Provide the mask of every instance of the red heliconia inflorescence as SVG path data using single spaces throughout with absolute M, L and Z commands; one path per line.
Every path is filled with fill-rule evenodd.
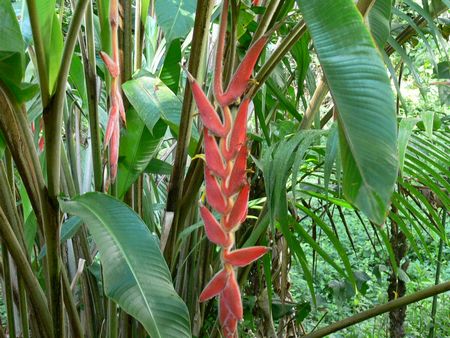
M 222 11 L 216 55 L 214 80 L 213 87 L 214 95 L 222 113 L 222 118 L 217 114 L 216 110 L 194 78 L 188 72 L 188 77 L 204 128 L 205 170 L 206 200 L 210 207 L 221 215 L 220 220 L 216 219 L 210 210 L 205 205 L 200 205 L 200 213 L 204 222 L 206 235 L 210 241 L 222 248 L 222 257 L 223 267 L 211 280 L 200 295 L 200 302 L 206 301 L 216 296 L 219 296 L 219 319 L 224 336 L 232 338 L 237 337 L 237 324 L 243 317 L 243 311 L 240 291 L 236 276 L 235 268 L 246 266 L 261 257 L 269 250 L 265 247 L 259 246 L 238 249 L 234 249 L 234 234 L 247 216 L 249 194 L 250 188 L 246 178 L 247 150 L 246 140 L 247 122 L 247 116 L 250 99 L 244 96 L 257 60 L 267 41 L 269 36 L 263 36 L 252 45 L 237 69 L 225 91 L 222 85 L 222 65 L 228 13 L 228 0 L 224 0 Z M 234 118 L 231 112 L 230 105 L 240 105 Z
M 103 52 L 99 53 L 106 66 L 111 76 L 110 95 L 110 106 L 109 117 L 105 134 L 104 143 L 105 147 L 109 146 L 110 172 L 111 181 L 115 180 L 117 172 L 119 150 L 120 128 L 120 119 L 122 119 L 123 123 L 126 123 L 126 119 L 124 106 L 120 86 L 120 74 L 119 57 L 118 34 L 119 17 L 118 6 L 118 0 L 110 0 L 110 22 L 111 30 L 112 52 L 112 57 Z

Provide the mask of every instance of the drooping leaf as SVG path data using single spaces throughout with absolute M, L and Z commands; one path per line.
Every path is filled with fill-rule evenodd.
M 296 66 L 298 89 L 298 97 L 303 94 L 304 82 L 308 69 L 311 59 L 309 53 L 308 45 L 310 41 L 310 36 L 308 34 L 303 37 L 294 45 L 290 51 L 296 61 L 297 67 Z
M 173 169 L 173 167 L 171 164 L 159 159 L 155 158 L 152 158 L 144 172 L 148 173 L 162 175 L 170 175 Z
M 393 190 L 398 168 L 396 142 L 397 138 L 393 96 L 385 69 L 371 37 L 352 0 L 333 0 L 315 1 L 299 0 L 301 9 L 310 32 L 323 70 L 338 111 L 341 157 L 344 171 L 343 190 L 346 197 L 357 206 L 376 223 L 383 223 L 386 216 L 389 202 Z
M 127 127 L 120 139 L 119 156 L 118 185 L 118 196 L 122 197 L 139 176 L 146 168 L 158 150 L 168 127 L 161 121 L 156 124 L 152 134 L 133 108 L 127 110 Z
M 390 24 L 392 5 L 392 0 L 376 0 L 371 9 L 370 10 L 368 18 L 371 33 L 374 39 L 376 44 L 380 50 L 383 50 L 385 44 L 390 33 Z
M 38 13 L 39 23 L 46 62 L 48 79 L 49 81 L 49 90 L 52 94 L 61 63 L 63 48 L 63 37 L 61 29 L 60 22 L 56 13 L 56 0 L 36 0 L 36 6 Z
M 412 132 L 412 130 L 416 124 L 418 120 L 419 119 L 413 118 L 406 118 L 408 119 L 403 119 L 400 121 L 399 128 L 398 140 L 399 154 L 399 168 L 400 172 L 403 172 L 403 168 L 406 149 L 407 146 Z
M 123 85 L 123 89 L 128 99 L 150 131 L 152 131 L 157 121 L 161 118 L 172 127 L 177 127 L 179 123 L 181 111 L 181 101 L 161 80 L 153 77 L 145 76 L 129 81 Z
M 156 0 L 155 5 L 155 11 L 158 23 L 163 30 L 167 45 L 171 44 L 171 41 L 177 38 L 185 38 L 186 36 L 192 28 L 194 23 L 194 15 L 196 7 L 196 2 L 193 0 Z
M 177 94 L 179 85 L 181 69 L 180 64 L 182 55 L 181 54 L 181 43 L 179 39 L 175 39 L 177 40 L 173 40 L 166 54 L 160 76 L 161 81 L 165 83 L 175 94 Z
M 95 192 L 85 194 L 70 201 L 59 200 L 63 211 L 81 217 L 89 229 L 99 249 L 103 268 L 104 287 L 106 295 L 112 299 L 125 311 L 141 322 L 151 337 L 190 337 L 190 322 L 186 306 L 174 290 L 169 270 L 160 250 L 157 237 L 149 232 L 148 228 L 132 209 L 123 203 L 105 194 Z
M 0 48 L 0 78 L 4 81 L 18 85 L 22 80 L 24 64 L 24 50 L 25 48 L 20 29 L 11 1 L 0 1 L 0 35 L 1 39 Z

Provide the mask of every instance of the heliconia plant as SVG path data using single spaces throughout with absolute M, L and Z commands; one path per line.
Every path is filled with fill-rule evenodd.
M 214 96 L 222 113 L 222 118 L 217 114 L 216 110 L 194 78 L 188 72 L 188 77 L 204 128 L 205 173 L 206 199 L 209 206 L 220 214 L 220 220 L 216 219 L 212 212 L 204 205 L 200 204 L 200 213 L 203 220 L 206 234 L 210 241 L 221 247 L 222 268 L 207 285 L 199 297 L 201 303 L 214 297 L 219 296 L 219 319 L 224 337 L 237 337 L 237 324 L 243 317 L 243 310 L 240 290 L 236 275 L 235 268 L 246 266 L 261 257 L 268 251 L 267 247 L 257 246 L 240 249 L 235 249 L 235 233 L 246 218 L 247 214 L 250 187 L 246 177 L 246 168 L 248 152 L 246 143 L 247 117 L 250 98 L 245 95 L 256 62 L 268 39 L 266 35 L 257 40 L 250 48 L 234 74 L 226 90 L 223 90 L 222 77 L 224 47 L 227 23 L 228 7 L 228 0 L 223 3 L 216 56 L 213 86 Z M 239 105 L 235 117 L 231 111 L 231 105 Z
M 110 106 L 109 117 L 105 134 L 104 143 L 105 148 L 109 146 L 110 176 L 112 182 L 114 181 L 117 175 L 118 158 L 119 150 L 120 128 L 120 119 L 122 119 L 123 123 L 126 123 L 125 111 L 120 86 L 120 72 L 119 53 L 118 30 L 119 23 L 118 0 L 111 0 L 109 16 L 111 31 L 112 53 L 112 57 L 101 50 L 100 55 L 111 76 L 110 92 L 109 96 L 110 100 Z

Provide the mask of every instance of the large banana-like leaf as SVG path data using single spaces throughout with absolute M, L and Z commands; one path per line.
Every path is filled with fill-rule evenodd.
M 392 0 L 376 0 L 373 6 L 370 10 L 368 18 L 371 33 L 379 49 L 383 50 L 385 44 L 390 33 L 390 24 L 392 5 Z
M 196 2 L 193 0 L 156 0 L 155 5 L 155 9 L 157 20 L 163 31 L 168 45 L 169 45 L 172 40 L 178 38 L 184 38 L 192 28 L 194 24 L 194 15 L 196 6 Z
M 21 82 L 23 73 L 24 53 L 24 48 L 25 48 L 20 29 L 12 4 L 8 1 L 0 1 L 0 16 L 2 19 L 0 23 L 0 34 L 1 38 L 0 49 L 0 79 L 17 84 Z
M 174 290 L 169 270 L 159 248 L 159 244 L 156 236 L 152 235 L 147 227 L 143 222 L 128 206 L 112 197 L 107 195 L 95 192 L 86 194 L 69 201 L 60 201 L 61 207 L 64 211 L 80 217 L 87 225 L 99 249 L 103 268 L 104 286 L 107 296 L 114 300 L 124 310 L 141 322 L 151 337 L 191 337 L 189 316 L 186 306 Z
M 352 0 L 325 0 L 319 1 L 299 0 L 301 8 L 332 95 L 339 112 L 338 116 L 341 157 L 344 172 L 343 179 L 343 191 L 347 199 L 361 209 L 370 219 L 379 224 L 383 223 L 386 216 L 390 199 L 393 191 L 398 169 L 396 124 L 393 95 L 385 68 L 376 49 L 374 42 Z
M 126 82 L 123 86 L 123 89 L 128 99 L 135 109 L 140 117 L 147 126 L 150 131 L 153 131 L 154 126 L 161 117 L 169 126 L 176 129 L 178 126 L 180 118 L 181 102 L 179 98 L 158 78 L 144 76 Z

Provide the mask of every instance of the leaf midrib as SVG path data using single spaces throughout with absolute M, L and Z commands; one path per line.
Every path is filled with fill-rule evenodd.
M 154 322 L 158 337 L 161 337 L 161 335 L 158 327 L 154 318 L 153 312 L 145 296 L 145 294 L 139 282 L 135 272 L 127 257 L 128 256 L 124 254 L 124 249 L 120 244 L 116 236 L 114 236 L 107 225 L 107 224 L 100 215 L 90 208 L 88 204 L 86 204 L 82 201 L 77 201 L 82 205 L 84 205 L 86 209 L 90 211 L 93 215 L 97 217 L 101 223 L 108 232 L 111 236 L 116 244 L 120 249 L 121 254 L 122 253 L 125 260 L 135 280 L 142 297 L 143 297 L 145 303 L 152 320 Z

